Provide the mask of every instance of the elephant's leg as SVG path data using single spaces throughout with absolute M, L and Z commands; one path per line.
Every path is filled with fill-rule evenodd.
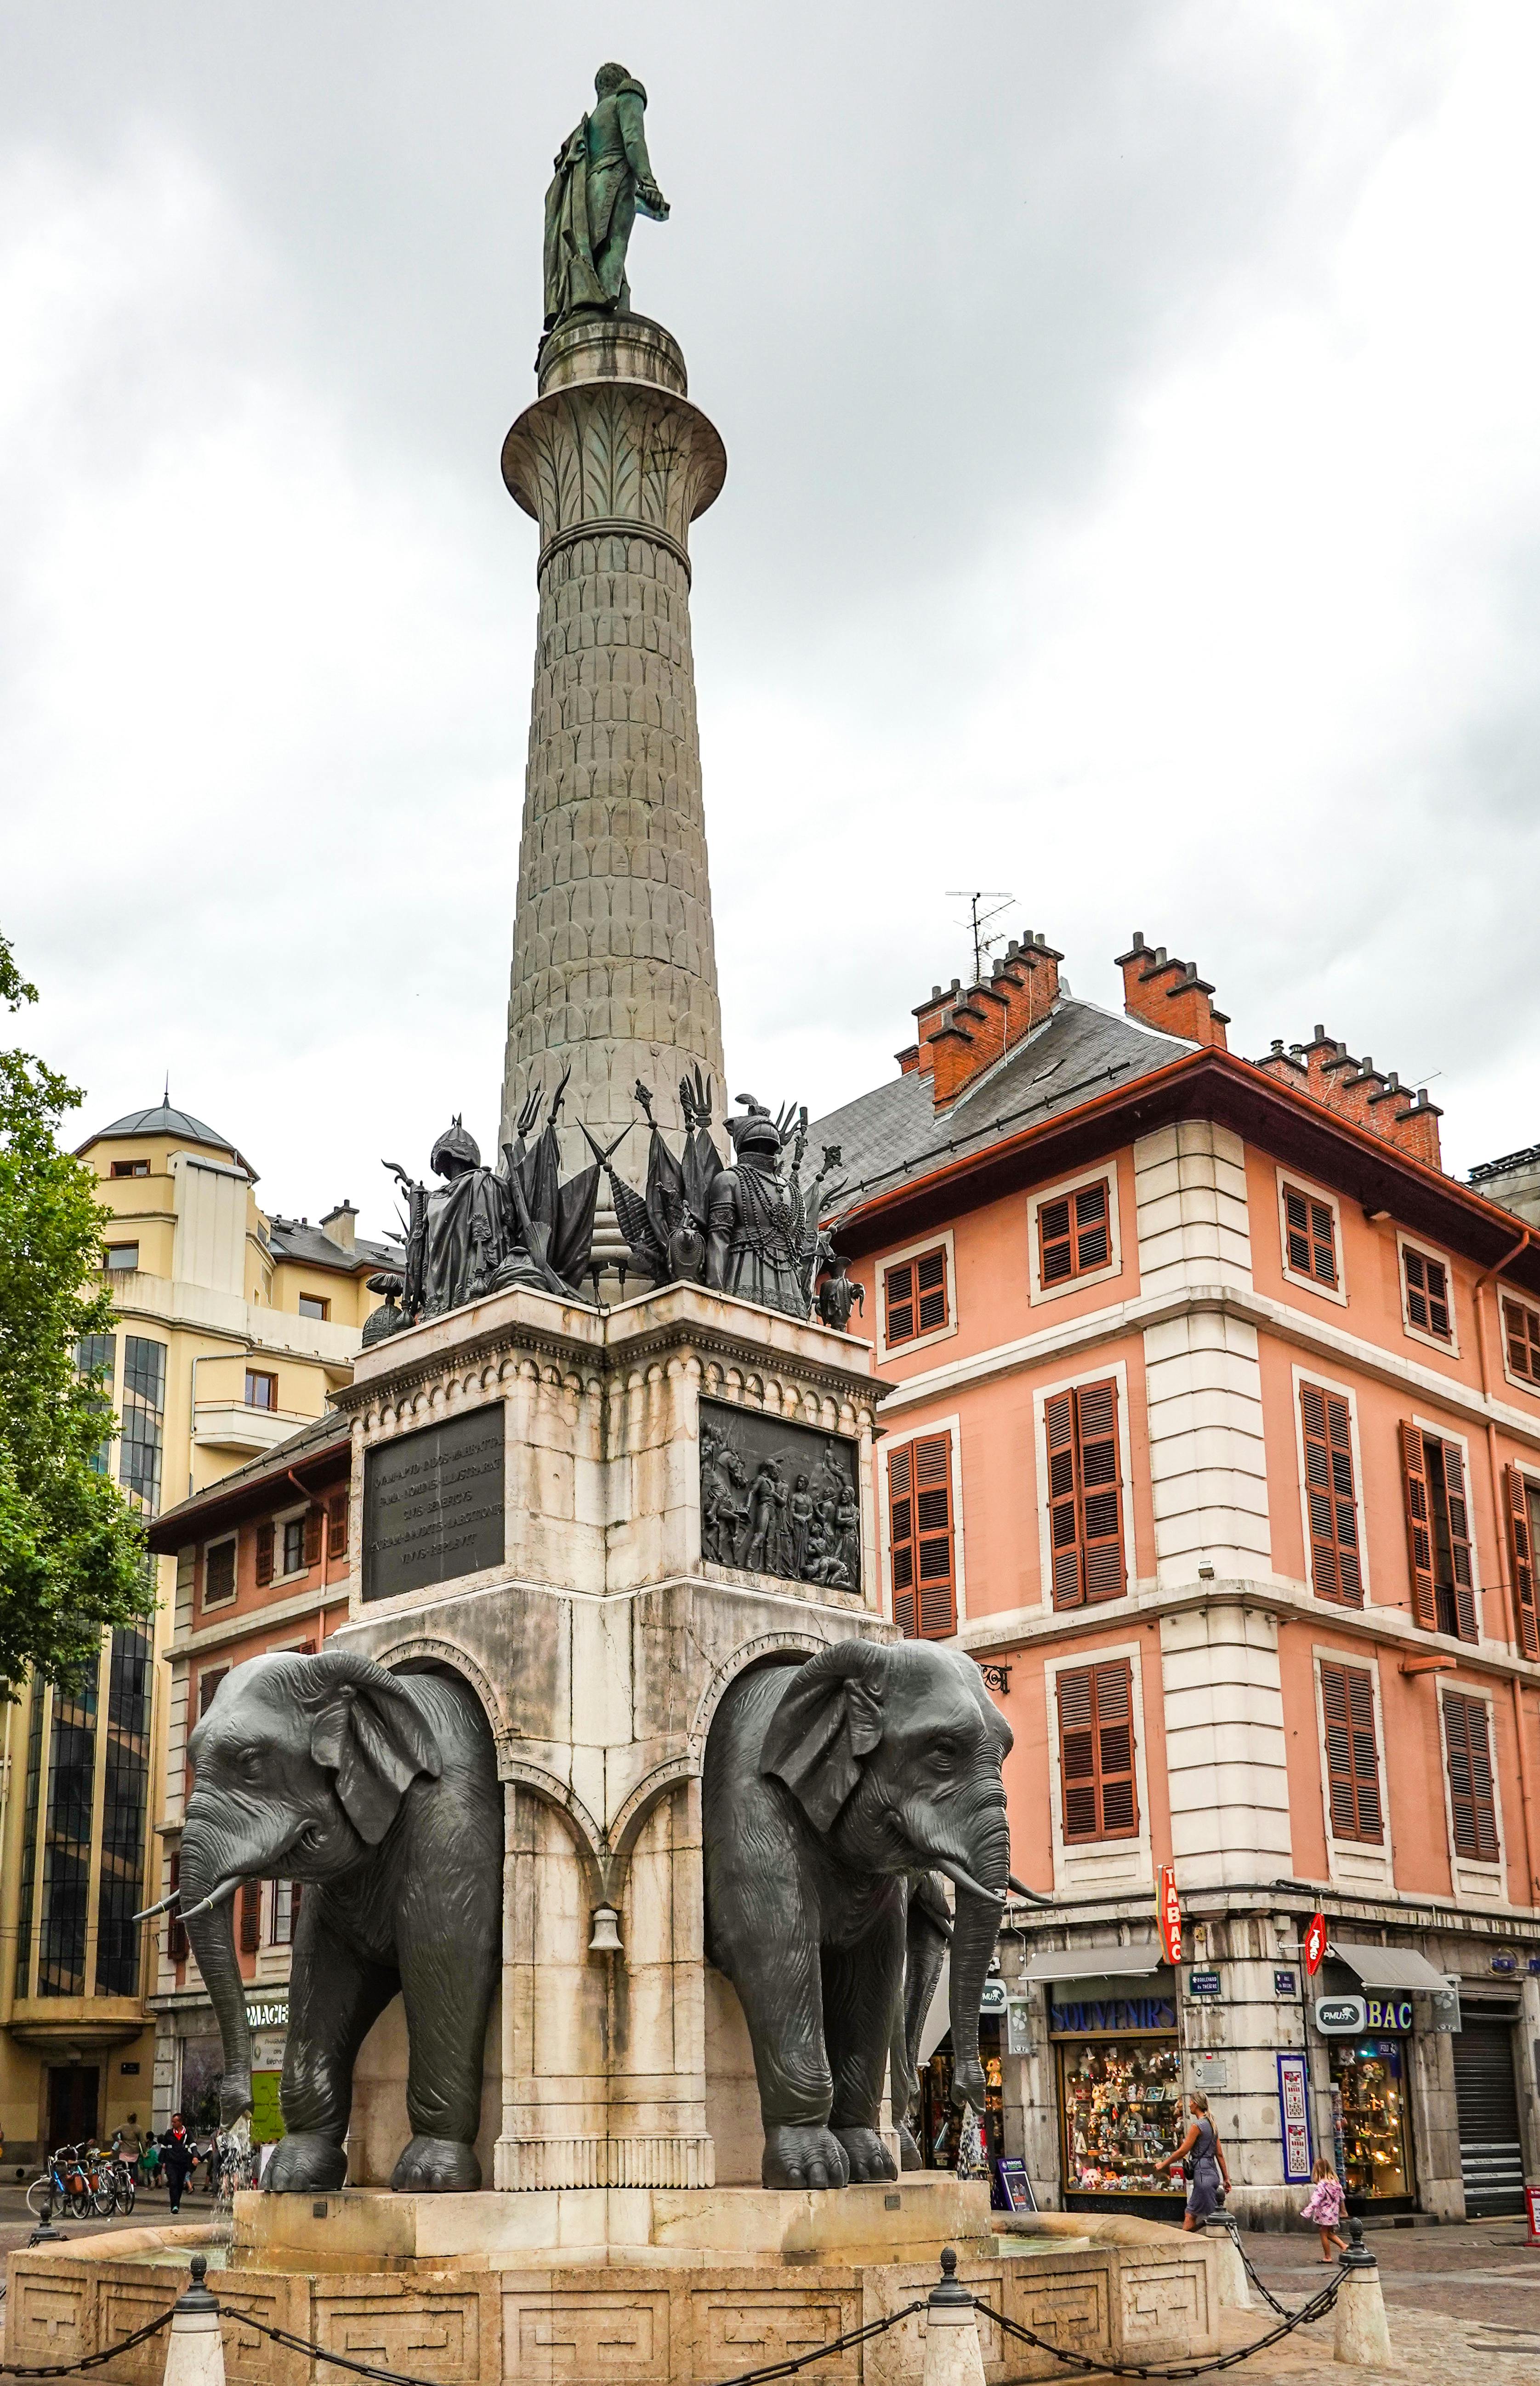
M 799 1932 L 787 1931 L 754 1947 L 744 1962 L 728 1965 L 742 2004 L 754 2052 L 765 2139 L 761 2185 L 775 2189 L 843 2187 L 848 2180 L 848 2165 L 843 2145 L 828 2127 L 833 2086 L 824 2039 L 820 1951 L 816 1941 Z
M 865 1935 L 851 1947 L 825 1951 L 823 1961 L 823 2004 L 828 2050 L 833 2078 L 831 2125 L 846 2152 L 852 2181 L 895 2178 L 897 2168 L 879 2129 L 883 2088 L 903 1984 L 904 1907 L 897 1899 Z
M 407 2106 L 413 2135 L 395 2166 L 391 2185 L 395 2191 L 474 2191 L 482 2183 L 474 2142 L 479 2129 L 484 2040 L 499 1958 L 491 1913 L 482 1930 L 452 1940 L 426 1930 L 401 1948 L 401 1964 L 409 2046 Z
M 325 2191 L 342 2187 L 345 2175 L 344 2141 L 349 2119 L 354 2064 L 365 2036 L 400 1985 L 393 1970 L 367 1959 L 322 1927 L 326 1916 L 307 1900 L 301 1913 L 290 1983 L 290 2018 L 280 2098 L 286 2131 L 269 2166 L 262 2185 L 270 2191 Z
M 919 2050 L 924 2025 L 929 2015 L 946 1954 L 950 1927 L 934 1909 L 940 1899 L 923 1883 L 918 1891 L 911 1891 L 908 1907 L 905 1993 L 901 2055 L 908 2099 L 905 2124 L 900 2127 L 903 2168 L 922 2167 L 921 2154 L 907 2125 L 909 2114 L 919 2118 Z

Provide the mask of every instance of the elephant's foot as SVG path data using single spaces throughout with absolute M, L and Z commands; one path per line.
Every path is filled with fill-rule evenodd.
M 280 2141 L 260 2181 L 265 2191 L 332 2191 L 343 2188 L 346 2174 L 345 2147 L 331 2139 L 316 2133 L 291 2133 Z
M 907 2123 L 899 2122 L 896 2127 L 899 2139 L 901 2170 L 907 2173 L 923 2168 L 923 2160 L 920 2148 Z
M 761 2184 L 766 2189 L 833 2189 L 845 2187 L 849 2182 L 849 2165 L 839 2137 L 824 2125 L 777 2124 L 766 2126 Z
M 470 2144 L 416 2134 L 402 2154 L 394 2171 L 391 2186 L 397 2192 L 473 2191 L 482 2188 L 482 2168 L 474 2149 Z
M 878 2131 L 863 2127 L 836 2127 L 833 2133 L 845 2152 L 850 2183 L 858 2184 L 895 2179 L 899 2174 L 888 2148 Z

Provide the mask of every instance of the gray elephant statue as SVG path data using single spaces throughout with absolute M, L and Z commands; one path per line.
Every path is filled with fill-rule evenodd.
M 476 2190 L 482 2183 L 477 2153 L 484 2034 L 500 1957 L 502 1798 L 492 1736 L 477 1699 L 465 1684 L 431 1674 L 392 1674 L 363 1655 L 331 1646 L 318 1655 L 262 1654 L 230 1670 L 188 1742 L 195 1777 L 181 1844 L 181 1915 L 220 2025 L 224 2064 L 220 2116 L 227 2128 L 251 2108 L 250 2046 L 244 1983 L 234 1945 L 232 1900 L 244 1879 L 282 1877 L 306 1886 L 294 1935 L 281 2103 L 286 2130 L 262 2181 L 269 2191 L 332 2191 L 344 2184 L 354 2063 L 369 2028 L 399 1990 L 404 2000 L 409 2048 L 407 2107 L 413 2134 L 394 2169 L 395 2191 Z
M 795 1667 L 772 1664 L 745 1673 L 728 1689 L 708 1732 L 702 1786 L 707 1954 L 736 1988 L 753 2045 L 764 2129 L 763 2186 L 779 2189 L 832 2188 L 896 2176 L 879 2128 L 884 2075 L 901 2037 L 914 2075 L 907 2003 L 929 2004 L 944 1943 L 916 1878 L 938 1871 L 955 1885 L 949 1997 L 956 2103 L 983 2112 L 986 2094 L 977 2037 L 980 2002 L 1008 1883 L 1009 1843 L 1001 1768 L 1013 1739 L 970 1658 L 932 1642 L 845 1640 Z

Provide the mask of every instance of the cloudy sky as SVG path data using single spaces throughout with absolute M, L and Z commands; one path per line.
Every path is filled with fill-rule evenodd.
M 542 196 L 553 152 L 611 55 L 648 83 L 651 155 L 674 214 L 632 241 L 635 303 L 673 328 L 731 458 L 726 492 L 693 536 L 701 729 L 731 1080 L 826 1108 L 885 1076 L 929 984 L 969 967 L 958 886 L 1010 890 L 1003 928 L 1046 933 L 1078 994 L 1117 1000 L 1112 958 L 1136 925 L 1213 978 L 1244 1053 L 1326 1026 L 1444 1103 L 1446 1156 L 1457 1168 L 1540 1137 L 1536 920 L 1540 484 L 1534 245 L 1540 207 L 1540 11 L 1523 0 L 1026 0 L 537 8 L 510 0 L 0 0 L 0 921 L 44 996 L 26 1036 L 86 1086 L 85 1125 L 171 1092 L 243 1145 L 271 1206 L 314 1215 L 347 1193 L 377 1230 L 393 1212 L 379 1154 L 418 1162 L 452 1109 L 490 1142 L 495 1122 L 532 648 L 534 531 L 500 485 L 501 435 L 532 392 Z

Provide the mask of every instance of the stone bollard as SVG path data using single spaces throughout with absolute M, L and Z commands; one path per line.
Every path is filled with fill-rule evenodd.
M 1349 2247 L 1338 2259 L 1343 2280 L 1335 2309 L 1333 2356 L 1338 2363 L 1358 2364 L 1372 2368 L 1388 2368 L 1393 2359 L 1382 2289 L 1375 2257 L 1364 2244 L 1362 2221 L 1355 2218 L 1348 2220 Z
M 1218 2298 L 1221 2306 L 1247 2310 L 1254 2308 L 1240 2247 L 1237 2226 L 1233 2217 L 1225 2213 L 1217 2211 L 1208 2216 L 1205 2222 L 1205 2237 L 1217 2252 L 1216 2273 Z
M 178 2298 L 171 2318 L 163 2386 L 225 2386 L 225 2365 L 218 2300 L 206 2287 L 207 2257 L 200 2252 L 191 2256 L 192 2285 Z
M 928 2298 L 922 2386 L 984 2386 L 984 2374 L 972 2296 L 956 2280 L 957 2253 L 949 2246 L 941 2253 L 942 2278 Z

